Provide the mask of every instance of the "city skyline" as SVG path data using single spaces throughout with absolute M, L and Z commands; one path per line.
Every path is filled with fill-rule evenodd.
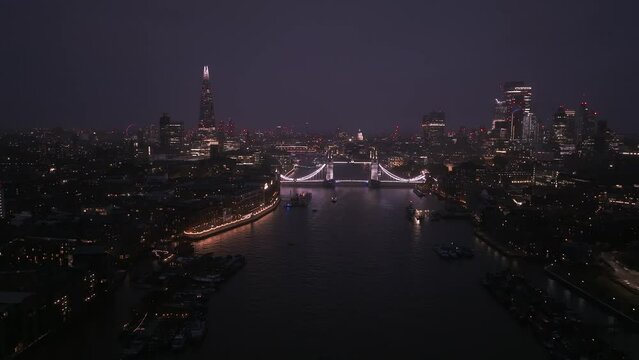
M 535 112 L 536 108 L 535 103 L 532 99 L 535 92 L 528 82 L 522 81 L 506 81 L 501 84 L 501 97 L 505 100 L 494 99 L 492 115 L 488 122 L 470 126 L 464 123 L 441 121 L 441 131 L 452 134 L 459 129 L 481 129 L 497 131 L 502 127 L 507 125 L 508 131 L 513 138 L 522 139 L 522 125 L 526 120 L 525 116 L 529 114 L 538 126 L 552 128 L 555 123 L 557 109 L 574 108 L 589 106 L 589 101 L 583 100 L 575 104 L 566 105 L 562 103 L 554 108 L 549 115 L 544 115 L 544 120 L 539 121 Z M 177 120 L 184 128 L 184 132 L 195 131 L 196 136 L 202 136 L 204 131 L 208 137 L 212 137 L 215 132 L 224 132 L 224 119 L 218 126 L 215 114 L 213 90 L 210 83 L 209 66 L 205 64 L 202 69 L 198 120 L 193 124 L 181 120 Z M 368 135 L 379 136 L 418 135 L 426 136 L 424 129 L 426 118 L 436 113 L 445 114 L 447 110 L 439 108 L 428 111 L 424 110 L 420 120 L 414 120 L 412 125 L 402 128 L 398 122 L 385 124 L 381 127 L 374 127 Z M 360 133 L 367 127 L 339 124 L 334 128 L 328 128 L 324 127 L 314 128 L 307 122 L 299 124 L 284 123 L 268 124 L 264 127 L 244 128 L 256 131 L 268 131 L 283 127 L 291 131 L 321 135 L 331 135 L 338 131 L 346 131 L 352 133 Z M 125 124 L 123 128 L 112 127 L 108 128 L 87 126 L 71 127 L 71 129 L 85 130 L 89 129 L 98 130 L 122 130 L 127 132 L 132 128 L 144 128 L 155 125 L 156 119 L 147 123 L 133 123 Z M 4 128 L 4 130 L 20 130 L 24 127 Z M 592 110 L 596 118 L 600 117 L 599 112 Z M 170 114 L 167 112 L 161 112 L 163 118 Z M 605 116 L 601 119 L 608 124 L 608 120 Z M 228 121 L 232 123 L 232 117 L 228 117 Z M 58 128 L 61 126 L 51 126 L 51 128 Z M 626 135 L 636 135 L 634 132 Z
M 493 101 L 505 81 L 523 80 L 535 89 L 534 111 L 542 123 L 548 125 L 557 106 L 574 107 L 587 100 L 611 126 L 623 133 L 637 133 L 637 126 L 632 122 L 634 89 L 638 74 L 631 70 L 638 56 L 630 44 L 638 35 L 629 18 L 634 6 L 604 7 L 597 1 L 510 5 L 496 0 L 495 11 L 482 11 L 482 17 L 473 16 L 480 5 L 454 6 L 406 2 L 386 16 L 386 2 L 373 2 L 361 13 L 357 4 L 323 5 L 283 2 L 267 8 L 258 4 L 203 4 L 191 7 L 160 3 L 150 7 L 137 5 L 125 12 L 117 6 L 67 4 L 60 8 L 36 1 L 4 4 L 3 28 L 14 35 L 9 42 L 10 53 L 3 61 L 5 116 L 1 128 L 32 127 L 70 127 L 123 128 L 132 123 L 143 125 L 155 122 L 159 113 L 166 112 L 192 129 L 198 122 L 197 93 L 201 67 L 209 64 L 214 79 L 218 119 L 233 118 L 245 128 L 266 128 L 282 125 L 308 126 L 326 132 L 343 124 L 373 132 L 390 132 L 396 125 L 417 132 L 421 117 L 435 108 L 446 111 L 450 126 L 480 127 L 490 125 Z M 84 17 L 95 20 L 80 33 L 70 26 L 51 26 L 64 22 L 84 24 Z M 33 4 L 41 7 L 51 17 L 25 16 Z M 87 41 L 90 47 L 79 52 L 73 45 Z M 36 97 L 28 89 L 40 77 Z M 113 30 L 109 24 L 117 17 L 123 26 Z M 61 48 L 59 59 L 47 55 Z M 235 20 L 247 17 L 238 28 Z M 437 12 L 441 17 L 422 17 Z M 26 24 L 29 31 L 17 31 Z M 214 21 L 201 21 L 208 16 Z
M 513 0 L 461 1 L 382 0 L 154 1 L 9 0 L 0 3 L 0 31 L 6 35 L 0 66 L 0 359 L 277 359 L 330 358 L 361 359 L 639 359 L 639 126 L 635 121 L 639 29 L 635 19 L 639 5 L 598 0 L 530 1 Z

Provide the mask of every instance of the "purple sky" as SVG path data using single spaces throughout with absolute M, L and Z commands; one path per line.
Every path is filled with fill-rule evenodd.
M 639 29 L 635 18 L 639 8 L 634 1 L 555 0 L 551 1 L 486 0 L 434 1 L 380 1 L 226 0 L 222 1 L 116 0 L 0 0 L 0 31 L 3 50 L 0 57 L 0 128 L 43 126 L 122 128 L 131 123 L 156 123 L 163 110 L 192 127 L 197 121 L 201 67 L 207 64 L 211 67 L 217 119 L 233 117 L 238 127 L 262 128 L 309 123 L 312 129 L 324 131 L 340 126 L 349 130 L 361 128 L 366 132 L 390 132 L 396 122 L 404 132 L 416 130 L 422 115 L 436 108 L 446 111 L 450 126 L 489 126 L 492 101 L 499 93 L 501 82 L 524 79 L 533 85 L 536 112 L 545 121 L 560 104 L 573 106 L 585 97 L 613 128 L 623 132 L 637 132 L 636 107 L 639 79 Z

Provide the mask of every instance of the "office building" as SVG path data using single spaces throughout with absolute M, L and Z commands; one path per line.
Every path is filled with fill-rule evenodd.
M 575 121 L 575 139 L 577 144 L 581 144 L 585 140 L 594 138 L 596 134 L 597 130 L 597 118 L 596 113 L 591 110 L 587 102 L 581 102 L 576 112 Z
M 168 155 L 182 155 L 184 148 L 184 126 L 182 122 L 177 122 L 172 120 L 167 113 L 164 113 L 160 119 L 159 127 L 160 145 L 160 153 Z
M 522 142 L 529 144 L 535 144 L 538 142 L 540 125 L 535 114 L 531 112 L 525 113 L 522 122 L 522 136 L 521 138 Z
M 423 137 L 426 147 L 441 146 L 443 142 L 445 135 L 445 121 L 446 123 L 445 113 L 442 111 L 433 111 L 428 114 L 423 116 L 421 127 L 422 126 Z
M 495 99 L 491 131 L 494 137 L 501 139 L 505 139 L 509 138 L 510 130 L 510 121 L 509 116 L 506 115 L 508 110 L 507 111 L 506 101 L 500 101 L 499 99 Z
M 523 121 L 525 116 L 532 111 L 532 87 L 520 81 L 506 82 L 503 87 L 503 100 L 505 103 L 505 115 L 509 124 L 510 140 L 521 140 L 523 135 Z
M 567 110 L 562 106 L 558 108 L 553 117 L 552 132 L 552 138 L 555 145 L 560 156 L 567 156 L 573 154 L 575 151 L 575 145 L 571 131 L 574 129 L 574 110 Z
M 219 144 L 216 136 L 215 117 L 213 95 L 210 84 L 210 76 L 208 66 L 204 66 L 203 71 L 200 98 L 199 120 L 197 129 L 191 143 L 190 155 L 196 157 L 210 157 L 211 147 L 215 147 Z

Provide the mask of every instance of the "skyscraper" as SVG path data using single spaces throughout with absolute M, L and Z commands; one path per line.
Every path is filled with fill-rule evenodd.
M 503 100 L 505 101 L 506 111 L 506 116 L 510 126 L 510 140 L 518 140 L 522 139 L 523 131 L 523 120 L 526 114 L 532 112 L 532 87 L 521 81 L 512 81 L 504 84 L 503 89 Z
M 232 137 L 235 136 L 235 124 L 232 118 L 229 118 L 227 124 L 226 130 L 226 134 L 228 137 Z
M 522 134 L 521 138 L 522 142 L 528 143 L 529 144 L 533 144 L 537 143 L 539 136 L 539 124 L 536 115 L 531 112 L 525 113 L 522 122 Z
M 203 71 L 200 99 L 200 104 L 199 119 L 198 128 L 215 129 L 215 120 L 213 99 L 213 95 L 210 86 L 210 78 L 208 66 L 204 66 Z
M 217 146 L 218 142 L 216 137 L 215 120 L 213 98 L 213 94 L 210 85 L 210 76 L 208 66 L 204 66 L 203 71 L 200 99 L 200 106 L 198 128 L 192 140 L 190 151 L 191 156 L 198 157 L 210 157 L 211 146 Z
M 553 117 L 552 131 L 553 141 L 557 146 L 560 156 L 566 156 L 574 153 L 575 149 L 575 145 L 571 133 L 571 123 L 574 123 L 574 110 L 567 110 L 562 106 L 558 108 Z
M 567 132 L 567 137 L 569 138 L 573 145 L 576 145 L 576 140 L 575 142 L 576 136 L 575 137 L 576 129 L 576 111 L 573 109 L 565 109 L 566 118 Z
M 392 141 L 396 141 L 399 140 L 400 133 L 399 126 L 400 125 L 396 125 L 392 133 L 391 132 L 390 138 Z
M 422 123 L 422 127 L 424 142 L 427 147 L 436 146 L 442 145 L 444 137 L 445 127 L 445 113 L 442 111 L 433 111 L 428 114 L 423 116 Z
M 509 137 L 510 129 L 510 116 L 506 114 L 508 110 L 506 105 L 506 101 L 500 101 L 499 99 L 495 99 L 493 114 L 492 125 L 491 131 L 493 132 L 494 136 L 500 139 L 505 139 Z
M 159 141 L 160 145 L 160 151 L 162 154 L 173 155 L 179 155 L 183 153 L 184 137 L 184 130 L 183 123 L 172 121 L 167 113 L 164 113 L 160 119 Z
M 596 113 L 590 110 L 589 106 L 587 102 L 582 102 L 578 108 L 576 112 L 575 125 L 575 136 L 577 144 L 579 144 L 583 141 L 587 139 L 592 139 L 595 137 L 597 130 L 597 120 Z

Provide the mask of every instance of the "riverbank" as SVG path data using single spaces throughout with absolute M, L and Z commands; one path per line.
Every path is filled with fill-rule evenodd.
M 630 293 L 619 284 L 601 274 L 595 274 L 591 271 L 585 271 L 582 269 L 567 269 L 557 266 L 550 265 L 543 268 L 547 276 L 560 282 L 603 309 L 603 310 L 618 316 L 634 326 L 639 326 L 639 297 Z M 527 256 L 524 253 L 516 249 L 511 249 L 508 246 L 497 241 L 491 236 L 480 230 L 475 229 L 474 232 L 478 239 L 495 249 L 502 255 L 513 258 L 523 258 Z
M 583 269 L 568 269 L 553 265 L 543 268 L 548 276 L 559 281 L 570 288 L 601 307 L 605 310 L 614 314 L 625 320 L 630 324 L 636 327 L 639 326 L 639 308 L 638 299 L 633 299 L 629 298 L 629 293 L 624 288 L 620 288 L 613 280 L 604 278 L 602 275 L 594 276 L 591 274 L 586 275 Z
M 623 359 L 627 357 L 605 339 L 606 330 L 602 327 L 594 328 L 589 324 L 585 323 L 578 314 L 574 313 L 563 301 L 551 298 L 546 291 L 534 286 L 528 278 L 508 270 L 495 273 L 487 273 L 481 283 L 506 310 L 523 326 L 527 325 L 552 358 L 561 359 L 593 358 L 602 359 Z
M 120 350 L 118 346 L 114 346 L 114 335 L 117 334 L 128 317 L 130 309 L 143 297 L 145 291 L 130 286 L 130 279 L 127 275 L 122 281 L 122 285 L 110 294 L 97 298 L 95 302 L 90 305 L 86 312 L 69 321 L 64 327 L 54 331 L 30 348 L 15 358 L 21 360 L 37 360 L 45 358 L 57 359 L 62 358 L 74 359 L 95 356 L 93 344 L 97 341 L 107 343 L 101 347 L 99 359 L 115 359 L 120 357 Z M 60 344 L 70 343 L 67 339 L 77 339 L 76 343 L 68 347 Z
M 476 228 L 474 231 L 475 236 L 488 245 L 495 249 L 502 254 L 509 257 L 523 257 L 526 255 L 522 251 L 510 247 L 496 240 L 490 235 Z
M 197 347 L 204 339 L 207 331 L 209 308 L 207 304 L 211 295 L 219 290 L 221 284 L 238 272 L 247 263 L 243 255 L 209 256 L 177 258 L 161 266 L 159 270 L 148 276 L 142 283 L 149 290 L 133 312 L 119 336 L 122 347 L 122 357 L 126 359 L 144 356 L 155 358 L 173 352 L 181 352 L 190 347 Z
M 279 193 L 275 200 L 269 204 L 258 209 L 235 220 L 222 224 L 210 227 L 210 228 L 199 231 L 191 231 L 185 230 L 183 233 L 184 236 L 190 239 L 196 240 L 221 233 L 256 221 L 276 209 L 280 202 Z

